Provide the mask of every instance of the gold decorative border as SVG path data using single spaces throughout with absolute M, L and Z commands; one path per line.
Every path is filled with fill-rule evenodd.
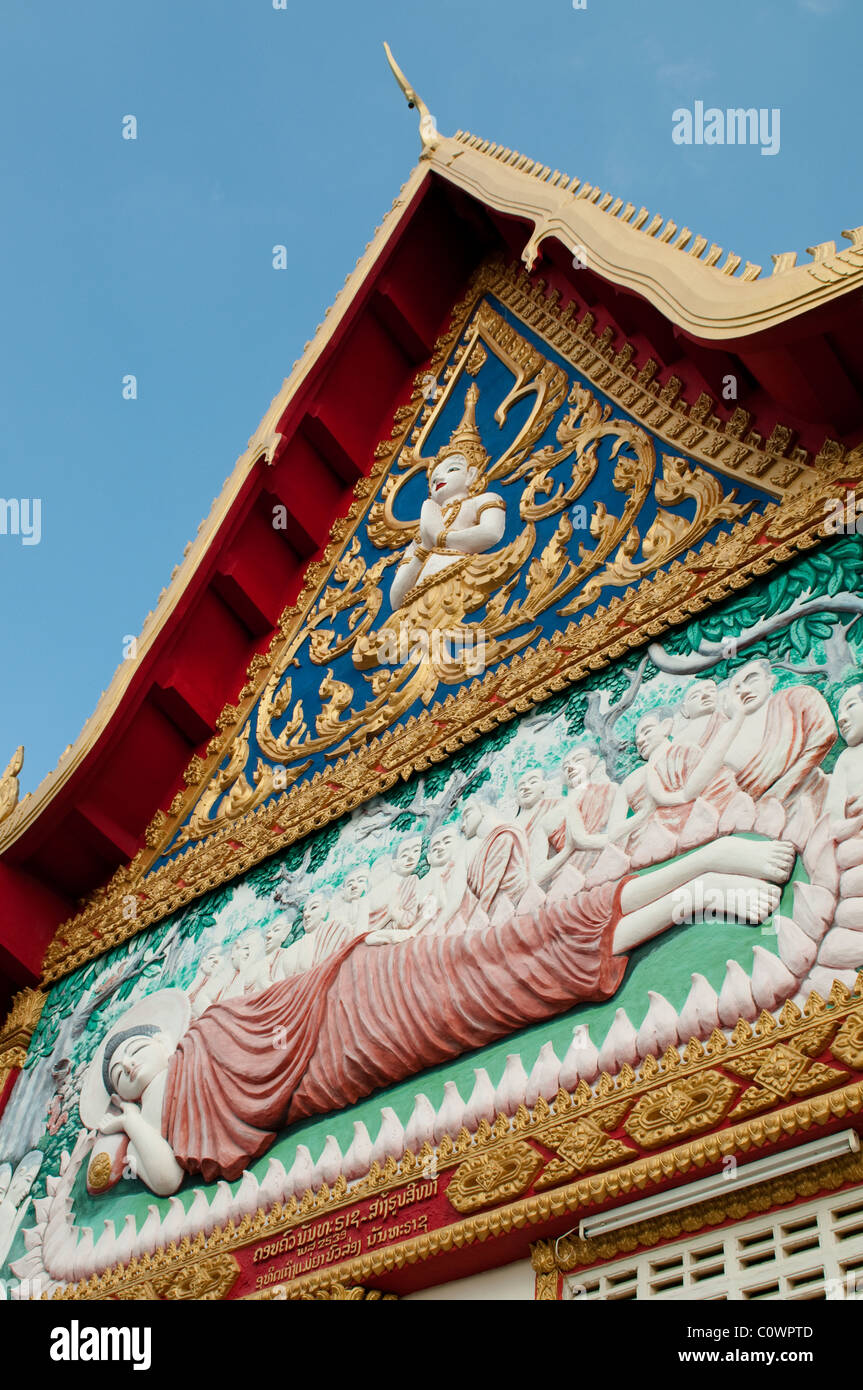
M 627 1107 L 643 1096 L 721 1066 L 747 1077 L 759 1053 L 795 1043 L 810 1056 L 828 1045 L 818 1039 L 842 1030 L 833 1053 L 846 1065 L 863 1072 L 863 972 L 859 973 L 853 994 L 837 980 L 826 1002 L 813 990 L 803 1011 L 788 1000 L 776 1018 L 764 1010 L 754 1026 L 740 1019 L 729 1040 L 716 1029 L 705 1045 L 692 1038 L 682 1050 L 670 1047 L 660 1061 L 648 1056 L 637 1073 L 626 1064 L 614 1078 L 604 1072 L 592 1089 L 582 1081 L 573 1094 L 562 1089 L 551 1107 L 541 1098 L 531 1112 L 521 1105 L 512 1121 L 501 1113 L 493 1126 L 483 1121 L 473 1137 L 463 1128 L 455 1141 L 446 1136 L 436 1150 L 426 1143 L 416 1156 L 409 1149 L 398 1163 L 391 1157 L 383 1167 L 374 1162 L 368 1176 L 349 1188 L 344 1176 L 318 1190 L 245 1216 L 242 1220 L 182 1241 L 54 1293 L 60 1299 L 104 1299 L 175 1269 L 211 1259 L 215 1251 L 236 1250 L 265 1237 L 279 1235 L 361 1200 L 421 1179 L 433 1163 L 438 1174 L 486 1154 L 490 1159 L 516 1141 L 533 1139 L 553 1150 L 553 1132 L 565 1120 L 580 1124 L 625 1095 Z M 648 1187 L 850 1115 L 863 1114 L 863 1077 L 801 1098 L 792 1104 L 689 1139 L 671 1148 L 640 1153 L 627 1162 L 486 1211 L 472 1213 L 444 1227 L 246 1296 L 250 1298 L 272 1297 L 274 1289 L 284 1289 L 288 1298 L 316 1297 L 336 1283 L 355 1286 L 409 1264 L 529 1225 L 538 1225 Z M 828 1081 L 849 1075 L 822 1068 Z
M 531 1259 L 536 1275 L 535 1300 L 540 1301 L 559 1301 L 558 1292 L 561 1276 L 575 1272 L 588 1273 L 620 1254 L 653 1247 L 678 1238 L 685 1233 L 692 1234 L 792 1203 L 799 1197 L 809 1197 L 847 1185 L 863 1182 L 863 1153 L 859 1152 L 814 1164 L 810 1168 L 743 1189 L 735 1196 L 732 1182 L 728 1184 L 728 1192 L 719 1197 L 685 1207 L 661 1217 L 648 1219 L 592 1239 L 584 1240 L 569 1234 L 554 1240 L 537 1241 L 531 1248 Z
M 0 1032 L 0 1094 L 12 1070 L 24 1065 L 29 1044 L 44 1007 L 47 996 L 39 990 L 26 988 L 13 996 L 10 1010 Z
M 812 464 L 801 449 L 790 452 L 791 430 L 778 425 L 767 442 L 749 430 L 747 413 L 735 411 L 724 431 L 704 395 L 690 407 L 679 401 L 680 384 L 674 377 L 660 388 L 651 361 L 636 372 L 629 345 L 614 353 L 608 329 L 598 336 L 589 311 L 578 322 L 540 282 L 495 260 L 482 267 L 437 346 L 428 369 L 418 374 L 411 401 L 397 410 L 390 440 L 378 446 L 373 473 L 358 481 L 349 513 L 335 522 L 323 558 L 309 565 L 299 600 L 285 611 L 267 653 L 255 655 L 236 703 L 225 706 L 205 759 L 194 757 L 185 774 L 188 790 L 175 796 L 168 814 L 158 812 L 147 834 L 149 848 L 120 870 L 77 916 L 60 926 L 45 958 L 44 982 L 53 982 L 207 892 L 453 752 L 758 578 L 821 539 L 827 503 L 842 482 L 863 481 L 863 449 L 848 453 L 829 439 Z M 284 641 L 291 638 L 361 521 L 397 451 L 433 408 L 423 398 L 422 384 L 430 370 L 440 372 L 482 295 L 492 293 L 590 380 L 646 426 L 712 467 L 765 487 L 764 477 L 771 474 L 775 490 L 788 469 L 784 498 L 699 550 L 696 576 L 688 556 L 519 655 L 343 759 L 196 844 L 150 873 L 152 866 L 188 814 L 252 710 Z

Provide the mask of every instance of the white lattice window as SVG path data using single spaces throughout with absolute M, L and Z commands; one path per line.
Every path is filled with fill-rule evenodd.
M 564 1279 L 563 1299 L 595 1300 L 657 1299 L 666 1300 L 799 1300 L 833 1298 L 863 1298 L 863 1188 L 859 1187 L 838 1195 L 830 1195 L 771 1215 L 761 1216 L 574 1274 Z

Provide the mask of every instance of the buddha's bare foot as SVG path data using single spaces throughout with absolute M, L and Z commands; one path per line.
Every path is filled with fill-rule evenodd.
M 693 886 L 693 904 L 698 910 L 698 918 L 707 922 L 724 920 L 752 924 L 764 923 L 778 908 L 781 898 L 781 888 L 762 879 L 739 874 L 709 873 Z
M 796 849 L 790 841 L 751 840 L 740 836 L 727 836 L 716 841 L 709 849 L 712 868 L 724 873 L 750 876 L 776 884 L 784 884 L 790 876 L 795 862 Z

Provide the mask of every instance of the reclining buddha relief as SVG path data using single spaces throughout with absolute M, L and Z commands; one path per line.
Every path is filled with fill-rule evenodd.
M 43 1153 L 33 1197 L 62 1165 L 62 1200 L 42 1233 L 23 1222 L 8 1255 L 19 1277 L 38 1267 L 62 1282 L 145 1248 L 144 1220 L 170 1222 L 174 1238 L 217 1208 L 221 1220 L 309 1185 L 365 1173 L 369 1165 L 547 1096 L 712 1032 L 855 976 L 863 961 L 863 649 L 860 540 L 853 536 L 834 542 L 468 748 L 447 763 L 364 806 L 55 986 L 0 1129 L 0 1165 Z M 422 587 L 422 541 L 402 563 L 404 599 Z M 97 1253 L 87 1229 L 132 1217 Z

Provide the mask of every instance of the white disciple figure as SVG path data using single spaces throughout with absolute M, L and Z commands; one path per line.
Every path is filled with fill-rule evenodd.
M 32 1150 L 24 1155 L 12 1174 L 0 1201 L 0 1267 L 4 1263 L 30 1205 L 30 1193 L 34 1182 L 39 1173 L 44 1156 L 40 1150 Z M 9 1165 L 3 1165 L 4 1174 Z

